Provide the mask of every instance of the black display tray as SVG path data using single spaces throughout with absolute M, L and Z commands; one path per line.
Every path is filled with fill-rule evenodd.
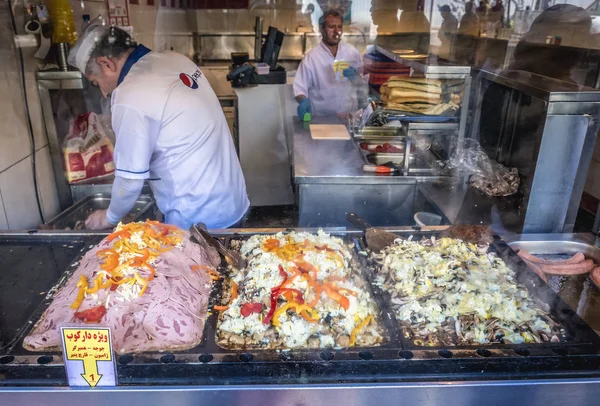
M 402 328 L 395 322 L 399 334 L 398 339 L 405 349 L 426 349 L 439 351 L 466 350 L 474 350 L 487 354 L 491 349 L 504 350 L 513 350 L 519 352 L 526 352 L 533 348 L 546 349 L 550 352 L 556 352 L 575 351 L 579 353 L 596 354 L 600 347 L 600 338 L 590 326 L 582 319 L 534 272 L 519 257 L 499 236 L 495 236 L 487 252 L 494 253 L 506 263 L 516 274 L 516 280 L 520 285 L 525 286 L 533 298 L 542 305 L 548 307 L 550 316 L 564 328 L 563 341 L 555 343 L 503 344 L 499 343 L 476 345 L 460 345 L 439 347 L 431 346 L 417 346 L 412 340 L 405 338 Z M 423 238 L 440 237 L 441 231 L 415 227 L 415 230 L 398 233 L 399 237 L 406 238 L 412 237 L 413 240 L 417 241 Z M 392 314 L 389 304 L 389 295 L 373 285 L 373 277 L 369 281 L 378 297 L 382 298 L 385 303 L 384 308 Z M 372 270 L 367 273 L 371 278 L 378 267 L 362 256 L 363 266 Z M 356 242 L 360 249 L 367 249 L 367 243 L 361 238 Z
M 551 313 L 556 320 L 564 325 L 571 338 L 567 342 L 553 344 L 495 345 L 440 347 L 417 347 L 404 340 L 381 295 L 375 290 L 375 297 L 390 335 L 390 341 L 380 347 L 364 348 L 277 351 L 269 350 L 255 350 L 241 351 L 222 349 L 215 342 L 217 314 L 210 315 L 205 324 L 203 340 L 198 346 L 187 351 L 170 353 L 162 352 L 120 355 L 116 357 L 119 383 L 127 385 L 176 385 L 197 384 L 204 385 L 253 384 L 373 382 L 424 381 L 458 379 L 462 380 L 585 377 L 600 377 L 600 339 L 556 294 L 544 285 L 534 273 L 529 270 L 503 241 L 496 237 L 492 249 L 517 272 L 518 278 L 531 292 L 551 305 Z M 67 385 L 61 353 L 33 353 L 22 349 L 22 339 L 30 329 L 29 325 L 24 327 L 18 340 L 0 360 L 0 385 Z M 360 233 L 335 230 L 331 233 L 353 241 L 358 252 L 365 248 Z M 440 231 L 400 231 L 399 236 L 431 236 Z M 220 236 L 227 245 L 232 238 L 244 238 L 253 233 Z M 219 286 L 215 285 L 210 301 L 211 306 L 218 298 Z M 260 229 L 261 234 L 285 231 Z M 44 311 L 43 305 L 36 313 Z M 221 270 L 226 271 L 224 262 Z
M 6 352 L 20 337 L 27 327 L 27 322 L 36 313 L 36 309 L 46 307 L 50 302 L 48 293 L 57 282 L 64 275 L 70 264 L 92 245 L 98 243 L 98 238 L 82 237 L 75 237 L 71 235 L 53 236 L 34 233 L 28 234 L 2 235 L 0 239 L 0 355 Z

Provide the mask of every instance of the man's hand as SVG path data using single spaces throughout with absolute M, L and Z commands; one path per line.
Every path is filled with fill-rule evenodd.
M 90 215 L 85 221 L 85 225 L 86 229 L 93 230 L 100 230 L 109 229 L 115 227 L 108 220 L 106 214 L 108 210 L 97 210 Z
M 304 119 L 304 114 L 308 113 L 312 114 L 311 110 L 311 106 L 310 102 L 308 98 L 303 98 L 299 103 L 297 108 L 297 112 L 298 116 L 301 121 Z
M 351 68 L 344 69 L 343 72 L 343 76 L 347 78 L 351 81 L 353 81 L 357 78 L 358 74 L 356 69 L 353 67 L 349 67 Z

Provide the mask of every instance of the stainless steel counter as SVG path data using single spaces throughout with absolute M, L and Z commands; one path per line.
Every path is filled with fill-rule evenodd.
M 294 119 L 292 139 L 293 151 L 293 176 L 296 188 L 299 210 L 299 227 L 335 227 L 347 225 L 346 213 L 355 212 L 372 224 L 378 226 L 407 226 L 414 225 L 413 214 L 418 211 L 427 211 L 442 214 L 436 208 L 416 186 L 421 182 L 435 182 L 441 179 L 430 176 L 392 176 L 367 173 L 362 170 L 364 163 L 361 153 L 353 140 L 312 140 L 308 125 Z M 311 122 L 315 124 L 339 124 L 337 117 L 317 117 Z
M 364 162 L 358 149 L 352 140 L 343 141 L 339 140 L 313 140 L 310 134 L 309 123 L 298 122 L 297 118 L 294 122 L 293 145 L 293 176 L 296 184 L 309 184 L 313 183 L 338 184 L 415 184 L 415 177 L 390 176 L 386 175 L 376 175 L 365 173 L 362 169 Z M 310 124 L 342 124 L 336 117 L 316 117 Z
M 443 404 L 467 406 L 476 406 L 483 402 L 488 406 L 522 405 L 537 406 L 561 406 L 568 404 L 583 406 L 596 405 L 600 392 L 600 378 L 578 379 L 489 381 L 485 380 L 482 370 L 482 380 L 469 382 L 453 381 L 401 383 L 317 385 L 261 385 L 245 386 L 241 385 L 211 386 L 136 386 L 111 388 L 19 387 L 0 389 L 0 405 L 31 404 L 43 404 L 47 406 L 74 404 L 129 406 L 156 404 L 176 404 L 180 406 L 210 404 L 278 406 L 305 405 L 317 406 L 362 405 L 395 406 L 399 404 L 432 405 Z

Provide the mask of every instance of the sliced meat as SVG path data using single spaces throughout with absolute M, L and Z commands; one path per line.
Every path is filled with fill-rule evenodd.
M 107 300 L 106 312 L 99 324 L 110 327 L 114 347 L 117 353 L 126 353 L 163 350 L 182 350 L 191 348 L 200 342 L 207 313 L 208 299 L 211 288 L 211 281 L 206 272 L 195 272 L 190 269 L 191 265 L 203 265 L 214 268 L 220 264 L 218 253 L 211 247 L 190 242 L 187 232 L 183 237 L 182 246 L 170 250 L 161 254 L 153 265 L 156 270 L 156 277 L 148 283 L 145 293 L 141 296 L 135 297 L 123 296 L 118 288 L 115 292 L 101 290 L 96 294 L 88 294 L 80 305 L 80 309 L 87 309 L 106 304 Z M 100 268 L 102 260 L 97 257 L 98 250 L 110 248 L 112 244 L 104 240 L 84 255 L 77 269 L 58 293 L 48 309 L 29 335 L 24 339 L 24 347 L 30 350 L 38 351 L 50 348 L 60 348 L 61 344 L 59 326 L 65 324 L 85 324 L 74 317 L 75 310 L 70 307 L 77 296 L 79 290 L 76 286 L 82 274 L 91 282 Z

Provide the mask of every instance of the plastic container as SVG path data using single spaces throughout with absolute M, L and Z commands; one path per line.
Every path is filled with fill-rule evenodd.
M 52 40 L 53 43 L 61 43 L 74 44 L 77 39 L 77 35 L 73 13 L 73 12 L 68 0 L 48 0 L 48 8 L 53 29 Z
M 416 212 L 413 217 L 415 221 L 418 226 L 436 226 L 441 224 L 442 220 L 442 216 L 427 212 Z
M 270 72 L 270 67 L 268 64 L 264 63 L 257 63 L 256 66 L 256 73 L 259 75 L 268 75 Z

